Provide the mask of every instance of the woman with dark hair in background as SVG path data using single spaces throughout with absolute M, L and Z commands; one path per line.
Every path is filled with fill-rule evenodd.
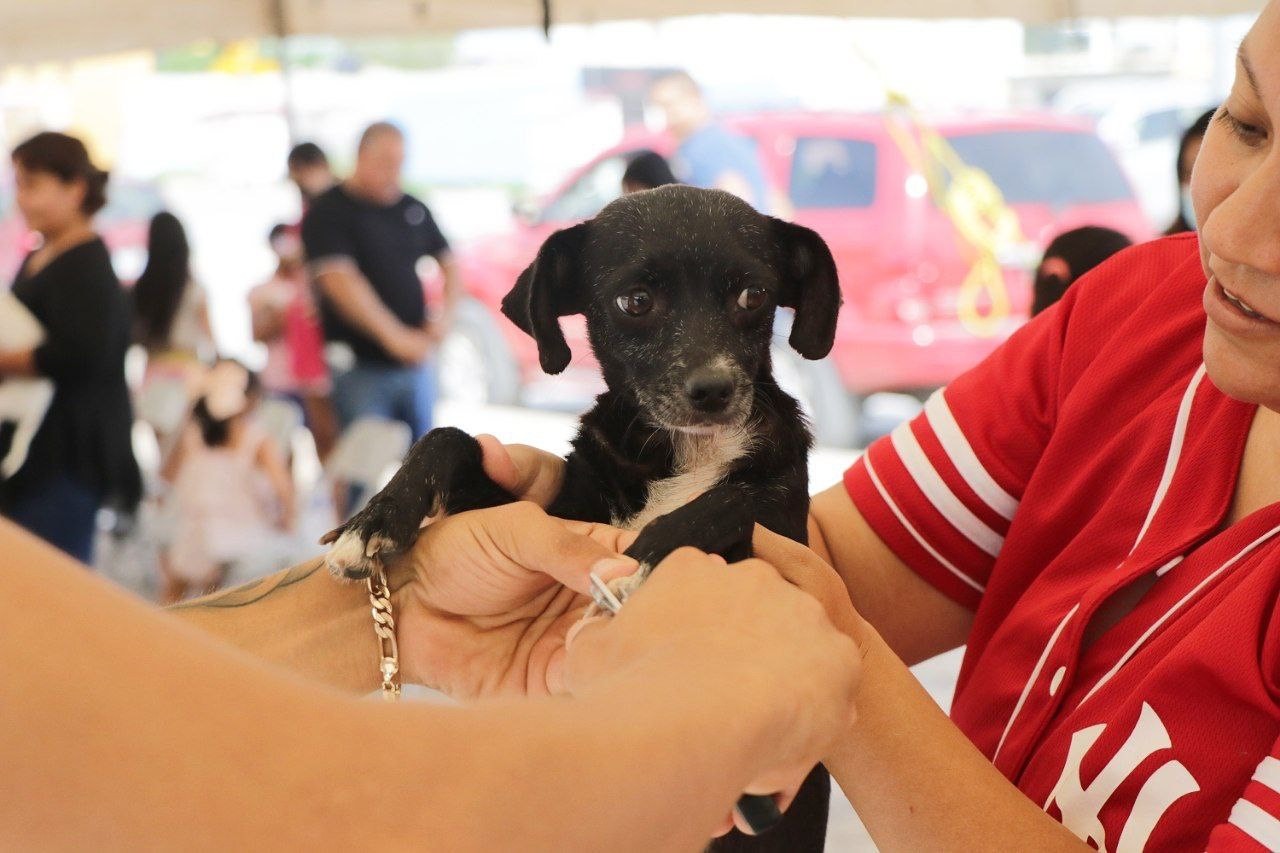
M 199 390 L 206 367 L 216 356 L 209 325 L 205 295 L 191 275 L 190 246 L 182 223 L 172 213 L 160 212 L 153 217 L 148 228 L 148 263 L 132 288 L 133 318 L 133 341 L 146 351 L 146 369 L 138 397 L 139 417 L 154 429 L 163 453 L 167 454 Z
M 191 277 L 190 248 L 183 225 L 172 213 L 160 212 L 151 219 L 148 237 L 148 262 L 133 288 L 135 341 L 145 347 L 151 360 L 180 360 L 202 362 L 212 356 L 212 345 L 204 293 Z
M 12 477 L 0 484 L 0 512 L 81 561 L 91 562 L 97 510 L 108 499 L 131 511 L 141 496 L 140 476 L 131 449 L 132 412 L 124 372 L 124 355 L 129 343 L 129 312 L 127 299 L 112 268 L 108 250 L 94 230 L 91 217 L 105 205 L 107 174 L 93 166 L 83 142 L 65 134 L 45 132 L 26 140 L 13 151 L 17 205 L 29 227 L 41 234 L 43 244 L 24 259 L 11 291 L 44 328 L 44 342 L 31 349 L 0 350 L 0 378 L 43 376 L 54 382 L 54 397 L 30 446 L 26 461 Z
M 1203 140 L 1217 108 L 1212 108 L 1203 113 L 1184 132 L 1179 143 L 1176 170 L 1179 193 L 1179 210 L 1177 216 L 1163 234 L 1168 235 L 1198 230 L 1193 207 L 1191 203 L 1190 186 L 1191 173 Z
M 1086 226 L 1065 232 L 1054 239 L 1046 249 L 1042 260 L 1036 271 L 1031 316 L 1036 316 L 1059 301 L 1073 282 L 1118 252 L 1132 245 L 1130 238 L 1113 229 L 1096 226 Z
M 652 150 L 643 150 L 634 155 L 629 161 L 621 180 L 623 192 L 630 193 L 654 188 L 665 185 L 679 183 L 668 162 L 663 156 Z

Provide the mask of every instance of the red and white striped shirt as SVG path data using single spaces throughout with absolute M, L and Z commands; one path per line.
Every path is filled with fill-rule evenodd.
M 1255 407 L 1226 397 L 1207 377 L 1201 360 L 1204 280 L 1194 234 L 1132 248 L 1076 283 L 1060 304 L 1019 331 L 986 361 L 931 398 L 920 416 L 875 444 L 844 476 L 849 493 L 868 522 L 899 557 L 936 588 L 976 612 L 951 712 L 956 724 L 1025 794 L 1094 846 L 1110 851 L 1280 849 L 1280 503 L 1268 506 L 1224 529 Z M 1086 647 L 1082 639 L 1092 616 L 1114 593 L 1154 573 L 1156 579 L 1136 606 Z

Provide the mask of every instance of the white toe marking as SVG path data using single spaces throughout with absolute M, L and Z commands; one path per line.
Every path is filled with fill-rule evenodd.
M 338 569 L 362 565 L 365 560 L 365 544 L 358 533 L 353 530 L 343 532 L 327 554 L 326 560 L 329 566 Z

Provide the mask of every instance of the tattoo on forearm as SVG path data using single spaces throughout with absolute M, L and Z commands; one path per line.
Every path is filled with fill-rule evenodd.
M 165 609 L 171 610 L 201 608 L 236 608 L 251 605 L 259 602 L 276 592 L 306 579 L 319 570 L 324 564 L 321 558 L 225 591 L 173 605 Z

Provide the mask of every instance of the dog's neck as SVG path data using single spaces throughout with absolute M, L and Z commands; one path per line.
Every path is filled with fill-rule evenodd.
M 583 417 L 581 438 L 592 444 L 590 455 L 605 463 L 597 468 L 608 470 L 619 501 L 611 519 L 615 524 L 636 529 L 714 486 L 736 470 L 749 465 L 756 449 L 762 445 L 779 446 L 807 445 L 807 437 L 795 402 L 781 391 L 767 372 L 756 382 L 751 409 L 741 426 L 724 428 L 705 433 L 682 432 L 654 426 L 631 396 L 610 391 L 597 398 L 597 405 Z
M 740 460 L 750 453 L 754 438 L 749 421 L 741 425 L 723 427 L 710 432 L 688 433 L 664 430 L 671 445 L 672 474 L 649 482 L 643 508 L 628 516 L 615 516 L 611 521 L 617 526 L 632 530 L 640 530 L 656 518 L 682 506 L 722 481 Z

